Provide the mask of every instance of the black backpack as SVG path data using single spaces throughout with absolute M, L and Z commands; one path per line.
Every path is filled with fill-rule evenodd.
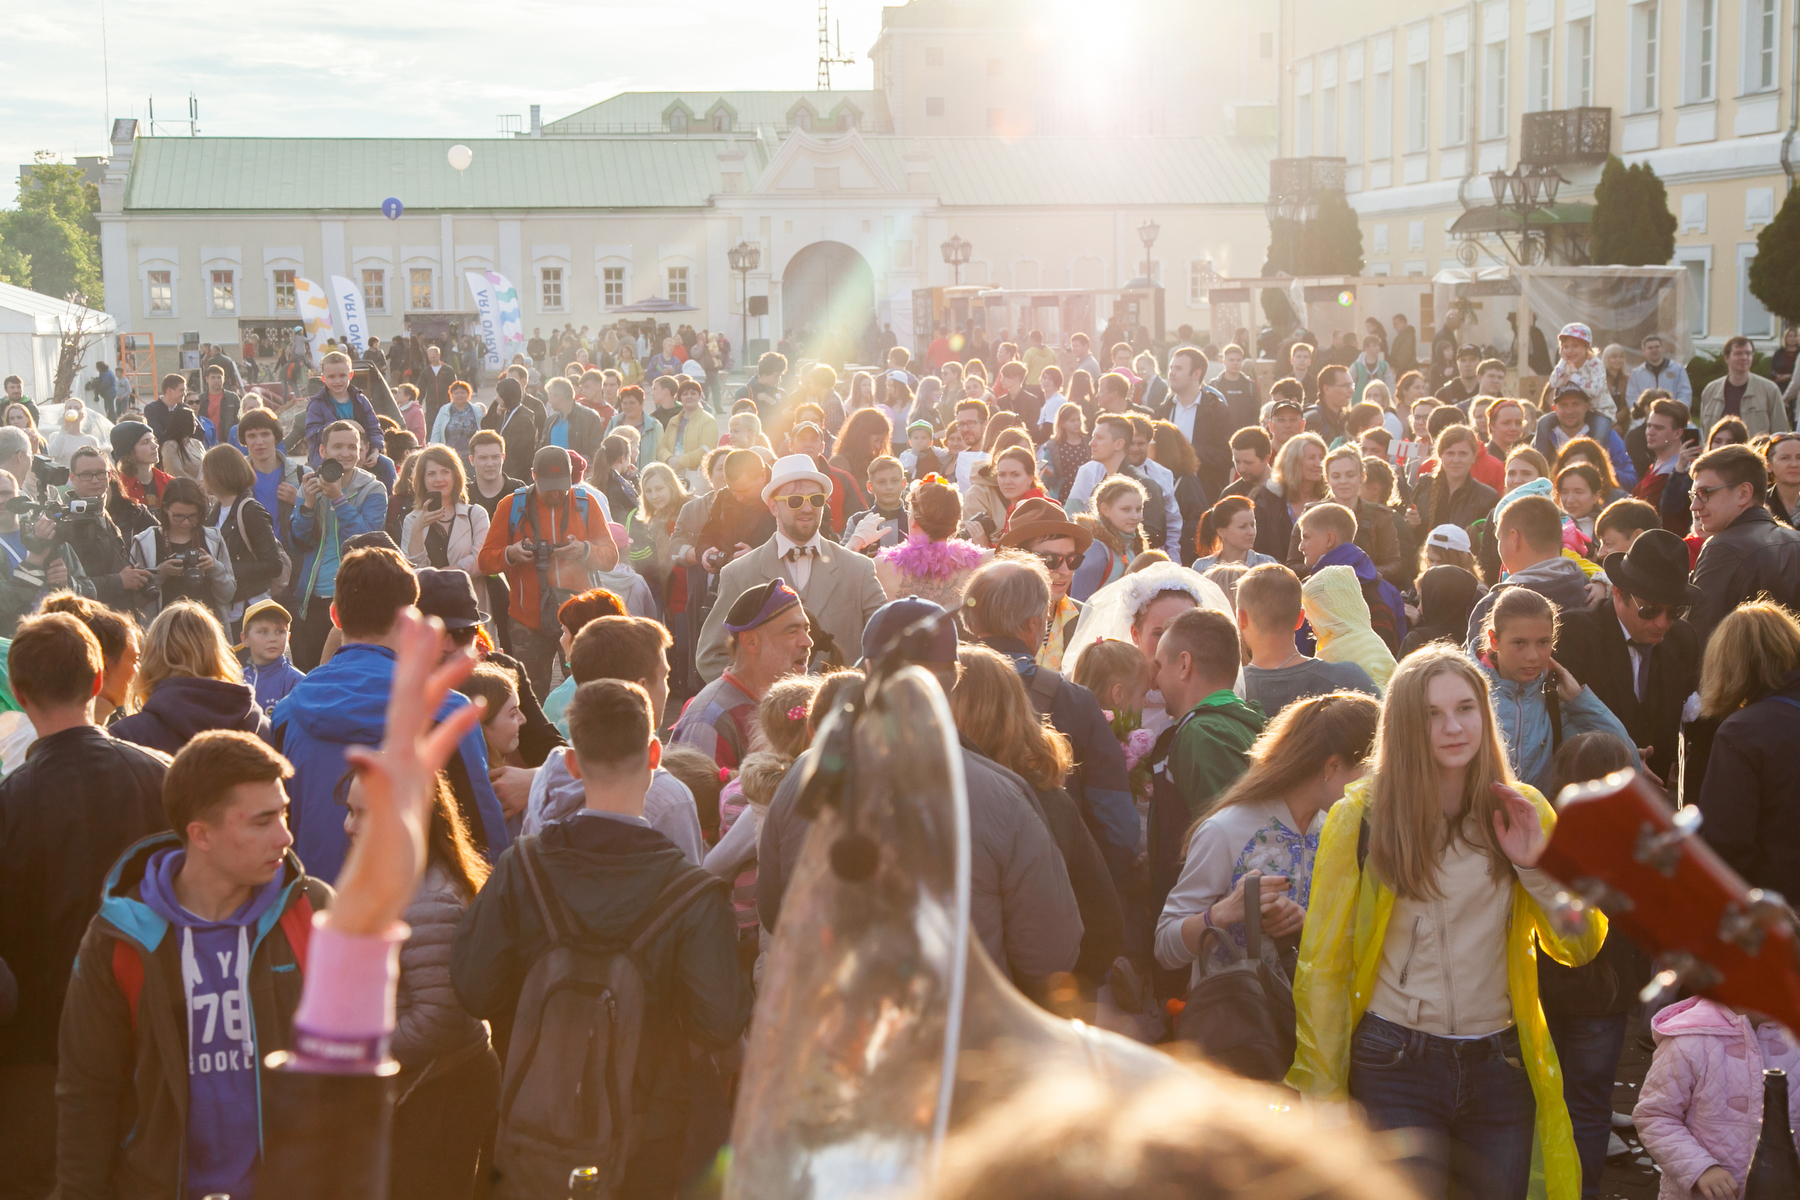
M 1209 927 L 1202 930 L 1196 960 L 1202 976 L 1191 991 L 1175 1028 L 1178 1036 L 1196 1046 L 1206 1059 L 1245 1078 L 1273 1082 L 1281 1081 L 1293 1063 L 1296 1047 L 1296 1019 L 1291 978 L 1287 970 L 1271 957 L 1265 957 L 1260 914 L 1261 872 L 1250 872 L 1245 890 L 1246 951 L 1240 951 L 1225 931 Z M 1233 959 L 1220 967 L 1212 961 L 1211 942 L 1216 941 Z

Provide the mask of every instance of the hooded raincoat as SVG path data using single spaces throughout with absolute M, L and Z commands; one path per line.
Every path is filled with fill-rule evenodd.
M 1305 1094 L 1340 1101 L 1348 1098 L 1351 1040 L 1373 994 L 1383 946 L 1396 894 L 1358 862 L 1359 830 L 1371 801 L 1371 780 L 1350 783 L 1343 798 L 1329 810 L 1315 859 L 1310 902 L 1295 977 L 1297 1052 L 1285 1082 Z M 1515 879 L 1506 947 L 1510 1001 L 1537 1107 L 1536 1138 L 1543 1165 L 1548 1200 L 1576 1200 L 1581 1190 L 1581 1171 L 1563 1092 L 1560 1064 L 1538 998 L 1536 960 L 1538 948 L 1563 965 L 1578 966 L 1592 959 L 1604 941 L 1608 923 L 1597 910 L 1590 910 L 1580 934 L 1566 938 L 1558 933 L 1548 914 Z M 1546 836 L 1554 828 L 1555 814 L 1541 794 L 1527 784 L 1519 789 L 1538 811 Z
M 1372 628 L 1369 607 L 1354 569 L 1344 564 L 1317 569 L 1302 585 L 1303 608 L 1317 639 L 1317 657 L 1326 662 L 1353 662 L 1363 667 L 1377 687 L 1384 690 L 1395 667 L 1394 655 Z

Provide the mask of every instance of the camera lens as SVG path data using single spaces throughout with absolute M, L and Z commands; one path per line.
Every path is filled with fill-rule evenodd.
M 340 461 L 332 459 L 324 462 L 319 469 L 318 474 L 325 483 L 338 483 L 344 475 L 344 469 Z

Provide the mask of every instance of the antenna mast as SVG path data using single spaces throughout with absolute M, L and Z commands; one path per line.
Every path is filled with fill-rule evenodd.
M 856 60 L 852 57 L 844 57 L 841 48 L 841 34 L 835 54 L 832 46 L 831 25 L 828 13 L 828 0 L 819 0 L 818 61 L 817 90 L 826 91 L 831 90 L 830 71 L 831 65 L 853 65 Z

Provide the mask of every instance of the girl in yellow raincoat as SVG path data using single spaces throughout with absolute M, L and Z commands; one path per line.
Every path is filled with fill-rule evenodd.
M 1431 1146 L 1409 1162 L 1423 1195 L 1523 1200 L 1531 1180 L 1535 1141 L 1548 1200 L 1577 1200 L 1582 1182 L 1558 1062 L 1538 999 L 1535 946 L 1566 966 L 1586 963 L 1605 940 L 1605 917 L 1590 910 L 1575 937 L 1559 935 L 1547 914 L 1558 888 L 1536 865 L 1555 818 L 1546 800 L 1510 772 L 1485 683 L 1474 664 L 1451 646 L 1429 646 L 1403 659 L 1389 682 L 1370 777 L 1351 785 L 1331 810 L 1321 837 L 1296 976 L 1297 1055 L 1286 1082 L 1308 1095 L 1358 1101 L 1376 1129 L 1424 1129 Z

